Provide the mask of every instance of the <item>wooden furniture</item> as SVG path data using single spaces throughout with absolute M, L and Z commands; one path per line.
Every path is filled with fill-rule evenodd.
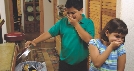
M 24 10 L 23 8 L 24 12 L 24 31 L 26 35 L 26 40 L 32 40 L 38 36 L 40 35 L 40 33 L 45 32 L 41 30 L 43 29 L 44 31 L 44 28 L 42 24 L 44 24 L 43 20 L 42 19 L 44 16 L 42 13 L 43 11 L 43 7 L 40 6 L 43 6 L 43 0 L 25 0 L 23 1 L 24 5 L 23 3 Z M 40 19 L 41 18 L 41 21 Z
M 20 32 L 10 32 L 12 33 L 4 34 L 4 38 L 6 41 L 7 42 L 16 42 L 16 43 L 24 40 L 25 38 L 25 34 Z
M 88 0 L 88 17 L 92 19 L 94 23 L 96 31 L 95 29 L 95 31 L 96 35 L 95 33 L 95 38 L 99 38 L 99 36 L 100 38 L 99 33 L 109 20 L 116 17 L 116 0 Z
M 0 44 L 3 43 L 2 34 L 2 28 L 0 26 Z
M 39 1 L 33 0 L 24 0 L 24 23 L 25 33 L 37 32 L 41 31 L 39 30 L 40 28 L 40 24 L 39 26 L 40 22 L 40 18 L 39 5 Z
M 56 49 L 58 53 L 59 54 L 60 54 L 61 48 L 61 39 L 60 35 L 59 35 L 55 37 L 56 41 Z
M 16 49 L 17 47 L 17 52 L 21 52 L 23 49 L 24 48 L 20 45 L 22 45 L 22 41 L 26 40 L 25 39 L 25 34 L 20 32 L 13 32 L 5 34 L 4 35 L 4 40 L 6 40 L 6 42 L 10 43 L 8 42 L 13 43 L 15 43 Z
M 54 0 L 53 4 L 54 12 L 54 22 L 55 24 L 58 20 L 58 15 L 57 4 L 57 0 Z M 61 40 L 60 35 L 59 35 L 55 37 L 56 45 L 56 49 L 58 53 L 59 54 L 60 54 L 61 48 Z
M 16 17 L 16 20 L 14 20 L 14 31 L 16 31 L 20 32 L 21 30 L 21 15 L 20 15 Z
M 8 19 L 6 19 L 6 21 L 9 26 L 8 26 L 8 28 L 7 28 L 8 32 L 14 32 L 13 3 L 12 3 L 12 0 L 8 0 L 9 1 L 5 0 L 5 3 L 8 6 L 7 8 L 8 8 L 8 10 L 5 9 L 8 12 L 6 14 L 9 14 L 7 16 Z M 9 21 L 11 21 L 9 22 Z M 8 23 L 9 23 L 9 24 Z M 11 28 L 11 29 L 10 29 Z
M 16 58 L 17 53 L 16 48 L 14 43 L 3 43 L 5 44 L 0 44 L 0 71 L 15 71 L 14 68 L 15 70 Z
M 4 24 L 5 20 L 3 19 L 1 19 L 1 14 L 0 16 L 0 44 L 3 43 L 2 34 L 2 25 Z

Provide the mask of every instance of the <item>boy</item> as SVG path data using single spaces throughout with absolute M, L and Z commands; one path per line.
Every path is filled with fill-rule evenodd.
M 88 60 L 87 58 L 89 54 L 88 49 L 88 45 L 87 45 L 90 40 L 91 39 L 93 38 L 95 33 L 94 30 L 94 25 L 91 19 L 86 18 L 84 14 L 82 14 L 83 10 L 83 0 L 67 0 L 65 7 L 66 7 L 67 17 L 65 17 L 61 19 L 52 27 L 51 27 L 49 31 L 44 33 L 32 41 L 28 41 L 26 42 L 26 46 L 28 46 L 31 42 L 34 46 L 38 43 L 45 40 L 58 35 L 62 36 L 61 37 L 61 47 L 60 58 L 59 67 L 59 71 L 86 71 L 88 70 L 87 65 Z

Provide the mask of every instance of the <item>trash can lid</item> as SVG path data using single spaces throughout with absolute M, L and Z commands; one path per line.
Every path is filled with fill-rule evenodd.
M 27 48 L 26 48 L 19 54 L 18 55 L 16 59 L 16 65 L 18 65 L 21 61 L 25 61 L 24 60 L 28 55 L 29 53 L 32 49 L 33 45 L 32 44 Z

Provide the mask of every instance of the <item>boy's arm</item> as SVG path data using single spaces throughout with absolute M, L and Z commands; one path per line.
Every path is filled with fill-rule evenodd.
M 80 26 L 80 24 L 76 24 L 78 25 L 74 26 L 76 30 L 81 38 L 83 40 L 87 43 L 89 43 L 89 42 L 93 37 Z
M 34 42 L 36 44 L 40 42 L 48 39 L 52 37 L 50 33 L 49 32 L 45 32 L 38 37 L 31 42 Z
M 25 47 L 28 47 L 30 44 L 34 44 L 32 45 L 36 46 L 36 44 L 47 39 L 51 38 L 52 37 L 50 33 L 48 32 L 46 32 L 42 34 L 38 37 L 31 41 L 27 41 L 25 44 Z
M 126 54 L 122 54 L 124 55 L 119 56 L 117 66 L 117 68 L 118 66 L 117 71 L 124 71 L 126 62 Z
M 72 25 L 74 26 L 81 39 L 85 41 L 86 43 L 90 43 L 89 42 L 93 37 L 94 39 L 94 25 L 92 24 L 90 24 L 86 26 L 88 29 L 87 31 L 84 30 L 79 23 L 78 20 L 75 19 L 69 16 L 68 15 L 68 20 L 71 24 Z M 92 35 L 90 34 L 89 33 L 89 32 L 93 34 Z M 92 30 L 91 28 L 92 26 Z M 89 26 L 90 26 L 90 27 L 89 28 Z
M 30 42 L 31 43 L 35 46 L 36 46 L 36 44 L 42 41 L 44 41 L 48 39 L 57 35 L 58 35 L 60 27 L 60 21 L 62 20 L 59 20 L 56 24 L 51 27 L 48 32 L 45 32 L 38 37 L 31 41 L 27 41 L 25 44 L 26 47 L 29 46 Z

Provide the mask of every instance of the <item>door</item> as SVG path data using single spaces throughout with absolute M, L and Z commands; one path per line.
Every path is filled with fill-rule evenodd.
M 99 34 L 101 30 L 106 24 L 109 20 L 116 17 L 116 0 L 89 0 L 88 5 L 88 17 L 92 19 L 94 23 L 95 27 L 95 31 L 96 35 L 95 33 L 95 38 L 99 38 L 100 37 Z

